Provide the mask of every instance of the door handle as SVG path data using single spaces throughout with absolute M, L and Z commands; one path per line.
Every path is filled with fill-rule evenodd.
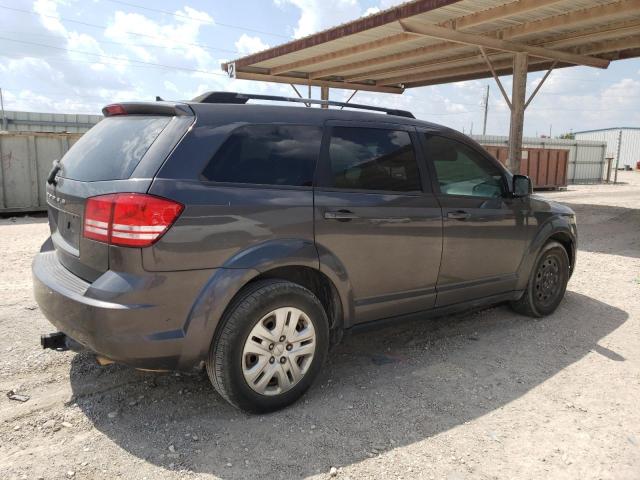
M 326 211 L 324 214 L 324 218 L 328 220 L 335 220 L 339 221 L 344 222 L 359 218 L 356 214 L 348 210 L 339 210 L 337 211 Z
M 447 218 L 451 219 L 460 220 L 466 220 L 470 218 L 472 216 L 467 212 L 463 211 L 459 210 L 460 211 L 448 212 L 447 214 Z

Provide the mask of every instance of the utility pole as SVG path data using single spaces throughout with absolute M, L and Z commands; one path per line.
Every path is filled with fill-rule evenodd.
M 483 131 L 483 135 L 486 135 L 487 120 L 488 114 L 488 110 L 489 90 L 489 85 L 487 85 L 486 89 L 486 93 L 484 99 L 484 116 Z
M 0 130 L 6 130 L 6 120 L 4 108 L 3 97 L 2 88 L 0 88 L 0 109 L 2 117 L 1 116 L 0 123 Z

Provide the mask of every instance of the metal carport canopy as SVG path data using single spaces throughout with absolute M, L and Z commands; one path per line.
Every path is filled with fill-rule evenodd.
M 580 65 L 606 69 L 610 61 L 640 56 L 640 0 L 460 0 L 416 0 L 363 18 L 223 64 L 222 68 L 234 78 L 322 87 L 322 97 L 327 100 L 329 87 L 399 94 L 409 88 L 491 77 L 495 78 L 511 110 L 509 167 L 518 173 L 520 165 L 524 111 L 540 86 L 526 99 L 526 73 Z M 514 74 L 511 99 L 499 81 L 498 76 Z

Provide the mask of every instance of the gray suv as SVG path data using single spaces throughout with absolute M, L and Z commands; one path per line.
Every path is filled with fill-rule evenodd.
M 552 313 L 561 301 L 575 264 L 577 233 L 574 213 L 568 208 L 532 195 L 530 179 L 510 173 L 473 140 L 451 129 L 417 120 L 408 112 L 348 104 L 349 110 L 280 105 L 300 99 L 212 91 L 188 102 L 123 103 L 104 107 L 104 119 L 83 136 L 53 168 L 46 185 L 51 235 L 33 262 L 34 292 L 41 310 L 59 332 L 42 336 L 43 348 L 92 350 L 101 359 L 153 370 L 189 370 L 204 364 L 215 389 L 232 404 L 247 411 L 264 412 L 282 408 L 300 398 L 318 374 L 329 351 L 346 333 L 364 325 L 418 316 L 423 319 L 508 302 L 516 311 L 536 318 Z

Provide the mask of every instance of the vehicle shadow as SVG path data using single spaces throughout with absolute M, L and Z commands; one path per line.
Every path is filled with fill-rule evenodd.
M 576 213 L 579 230 L 579 250 L 600 253 L 612 254 L 636 258 L 640 258 L 640 237 L 637 232 L 640 231 L 640 208 L 628 208 L 606 205 L 575 203 L 567 202 L 557 199 L 574 210 Z
M 297 478 L 328 471 L 331 466 L 345 466 L 397 447 L 417 442 L 492 412 L 516 399 L 590 353 L 603 356 L 608 361 L 626 361 L 622 356 L 597 344 L 626 321 L 627 312 L 570 290 L 554 315 L 537 321 L 517 315 L 504 307 L 453 317 L 400 324 L 349 337 L 333 351 L 319 380 L 301 401 L 286 410 L 258 417 L 235 410 L 216 394 L 205 375 L 150 374 L 119 366 L 99 368 L 88 354 L 77 355 L 72 362 L 70 379 L 74 395 L 70 402 L 76 402 L 96 428 L 129 453 L 166 469 L 213 473 L 221 478 Z

